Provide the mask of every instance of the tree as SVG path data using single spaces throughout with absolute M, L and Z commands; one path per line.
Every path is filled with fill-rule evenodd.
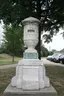
M 4 0 L 0 0 L 0 19 L 3 19 L 4 23 L 8 23 L 6 24 L 13 23 L 14 25 L 16 24 L 20 24 L 21 20 L 22 20 L 27 17 L 29 16 L 33 16 L 37 18 L 41 21 L 39 29 L 39 43 L 38 48 L 40 51 L 40 44 L 41 46 L 40 41 L 41 35 L 41 31 L 45 30 L 45 32 L 48 31 L 48 34 L 45 33 L 44 37 L 45 41 L 45 42 L 49 42 L 51 41 L 54 34 L 57 33 L 61 25 L 63 28 L 64 22 L 64 0 L 24 0 L 26 1 L 22 0 L 5 0 L 5 3 Z
M 4 28 L 4 37 L 3 35 L 4 39 L 3 41 L 5 46 L 5 47 L 7 51 L 8 54 L 9 52 L 10 56 L 11 54 L 13 58 L 12 59 L 13 63 L 14 61 L 14 56 L 19 56 L 21 54 L 22 56 L 23 50 L 23 36 L 22 27 L 18 26 L 6 25 Z
M 5 44 L 3 42 L 0 47 L 0 54 L 5 53 L 6 53 L 6 51 Z
M 48 49 L 43 46 L 41 46 L 41 56 L 43 57 L 47 57 L 49 55 L 49 51 L 47 50 Z

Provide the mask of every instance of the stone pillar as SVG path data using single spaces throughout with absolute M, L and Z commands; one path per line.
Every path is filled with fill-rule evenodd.
M 39 90 L 41 88 L 48 87 L 50 86 L 49 79 L 46 75 L 45 68 L 41 60 L 38 59 L 38 54 L 36 49 L 35 51 L 35 46 L 37 45 L 38 41 L 38 30 L 40 21 L 38 19 L 31 17 L 28 18 L 23 20 L 22 22 L 24 26 L 24 42 L 26 46 L 28 49 L 26 49 L 23 56 L 23 60 L 20 60 L 16 68 L 16 76 L 13 77 L 11 81 L 11 85 L 14 86 L 16 86 L 18 88 L 22 88 L 22 90 L 35 90 L 33 89 Z

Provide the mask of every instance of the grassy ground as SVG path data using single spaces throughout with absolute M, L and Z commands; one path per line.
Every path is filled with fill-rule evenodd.
M 3 96 L 3 92 L 9 83 L 10 83 L 12 76 L 14 76 L 15 72 L 15 68 L 11 68 L 7 69 L 3 69 L 5 70 L 1 69 L 0 70 L 0 96 Z
M 47 75 L 50 79 L 50 81 L 57 91 L 58 95 L 59 96 L 64 96 L 64 67 L 54 66 L 46 66 L 46 71 Z M 2 70 L 1 68 L 0 73 L 0 96 L 2 96 L 3 92 L 7 86 L 10 82 L 11 78 L 14 76 L 15 72 L 15 68 L 8 68 L 10 69 L 6 69 Z
M 2 65 L 13 64 L 17 63 L 21 58 L 17 57 L 16 56 L 13 63 L 12 61 L 12 57 L 7 58 L 5 57 L 0 57 L 0 65 Z
M 59 96 L 64 96 L 64 67 L 54 66 L 47 66 L 46 68 L 47 76 L 49 76 L 51 84 L 52 84 L 57 91 L 58 95 Z

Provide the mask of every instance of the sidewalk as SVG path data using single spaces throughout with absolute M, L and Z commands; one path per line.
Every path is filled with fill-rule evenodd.
M 9 64 L 11 65 L 6 65 L 0 66 L 0 69 L 5 69 L 15 67 L 18 65 L 16 64 Z
M 53 65 L 57 66 L 64 67 L 64 65 L 59 63 L 55 63 L 50 61 L 45 58 L 43 58 L 41 59 L 44 65 L 49 65 L 49 66 Z M 16 67 L 18 65 L 16 64 L 9 64 L 11 65 L 6 65 L 0 66 L 0 69 L 4 69 Z

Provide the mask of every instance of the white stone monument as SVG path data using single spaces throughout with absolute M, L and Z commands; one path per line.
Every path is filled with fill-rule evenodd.
M 33 89 L 39 90 L 41 88 L 48 87 L 50 85 L 49 80 L 49 79 L 46 75 L 45 67 L 44 66 L 42 61 L 38 59 L 38 54 L 36 49 L 35 51 L 35 46 L 37 45 L 38 41 L 38 33 L 39 25 L 40 21 L 38 19 L 31 17 L 28 18 L 23 20 L 22 22 L 24 26 L 24 41 L 25 45 L 29 48 L 27 49 L 26 49 L 23 55 L 23 59 L 19 61 L 19 62 L 16 68 L 16 75 L 12 78 L 11 83 L 11 85 L 15 87 L 16 86 L 18 88 L 22 88 L 22 90 L 35 90 Z

